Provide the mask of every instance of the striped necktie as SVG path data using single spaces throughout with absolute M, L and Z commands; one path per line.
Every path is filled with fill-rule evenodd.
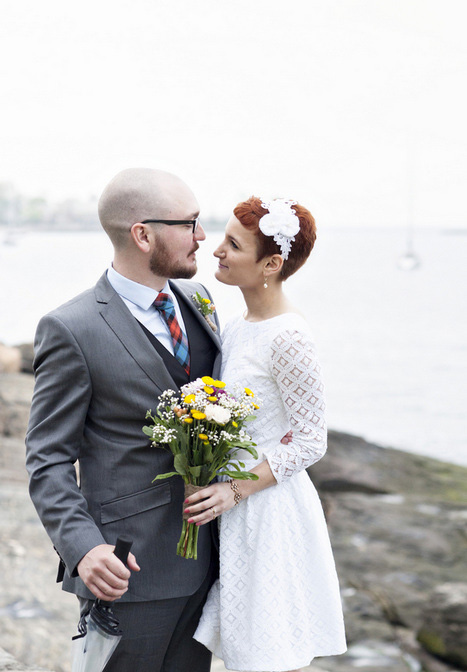
M 187 338 L 182 330 L 176 317 L 175 308 L 172 300 L 168 294 L 163 293 L 159 293 L 153 304 L 160 313 L 168 326 L 172 339 L 175 357 L 183 367 L 188 375 L 190 371 L 190 360 L 188 343 Z

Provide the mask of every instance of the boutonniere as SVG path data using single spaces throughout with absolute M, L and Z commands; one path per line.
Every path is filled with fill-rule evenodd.
M 197 292 L 192 295 L 192 299 L 198 310 L 203 316 L 213 332 L 217 332 L 217 326 L 211 318 L 211 316 L 215 310 L 215 305 L 208 298 L 204 298 Z

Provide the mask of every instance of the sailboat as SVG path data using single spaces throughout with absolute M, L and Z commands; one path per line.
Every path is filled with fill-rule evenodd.
M 400 270 L 407 271 L 411 271 L 415 270 L 421 266 L 421 260 L 416 254 L 414 249 L 413 232 L 414 213 L 413 184 L 413 171 L 407 170 L 407 182 L 408 186 L 407 199 L 408 200 L 407 207 L 406 242 L 406 248 L 404 253 L 398 259 L 397 265 Z
M 398 260 L 397 265 L 400 270 L 407 271 L 412 271 L 420 267 L 421 261 L 419 257 L 415 253 L 413 245 L 413 241 L 411 237 L 407 239 L 407 243 L 405 252 L 400 256 Z

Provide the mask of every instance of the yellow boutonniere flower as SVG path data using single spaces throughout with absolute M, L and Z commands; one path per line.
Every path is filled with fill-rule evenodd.
M 212 377 L 208 376 L 205 376 L 201 378 L 201 379 L 205 385 L 211 386 L 214 384 L 214 380 Z
M 243 388 L 245 389 L 245 393 L 249 396 L 254 396 L 254 393 L 248 388 Z
M 204 390 L 207 394 L 212 395 L 214 391 L 214 389 L 212 387 L 206 386 L 205 385 Z
M 191 424 L 193 422 L 193 418 L 189 417 L 185 418 L 184 417 L 183 422 L 184 422 L 188 424 Z
M 199 433 L 198 438 L 204 441 L 207 441 L 208 440 L 208 436 L 204 434 L 200 434 Z
M 214 402 L 218 401 L 217 397 L 215 396 L 209 396 L 208 399 L 209 401 Z
M 195 396 L 194 394 L 190 394 L 184 397 L 184 403 L 189 404 L 194 402 L 195 400 Z
M 215 334 L 217 331 L 217 325 L 212 321 L 211 316 L 216 309 L 214 304 L 207 298 L 202 297 L 197 291 L 192 295 L 192 299 L 197 309 L 205 319 L 208 324 Z
M 194 418 L 199 420 L 207 418 L 206 417 L 206 415 L 200 411 L 192 410 L 191 413 L 193 417 Z
M 214 380 L 212 384 L 215 388 L 221 389 L 225 387 L 226 383 L 222 381 L 218 380 Z

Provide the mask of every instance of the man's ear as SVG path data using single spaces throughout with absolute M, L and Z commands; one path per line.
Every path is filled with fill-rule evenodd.
M 263 272 L 265 277 L 269 277 L 278 274 L 281 270 L 283 266 L 284 260 L 280 254 L 274 254 L 267 260 L 264 266 Z
M 130 234 L 133 240 L 136 245 L 141 251 L 146 253 L 150 251 L 151 244 L 150 239 L 151 230 L 147 225 L 140 223 L 136 223 L 131 227 Z

